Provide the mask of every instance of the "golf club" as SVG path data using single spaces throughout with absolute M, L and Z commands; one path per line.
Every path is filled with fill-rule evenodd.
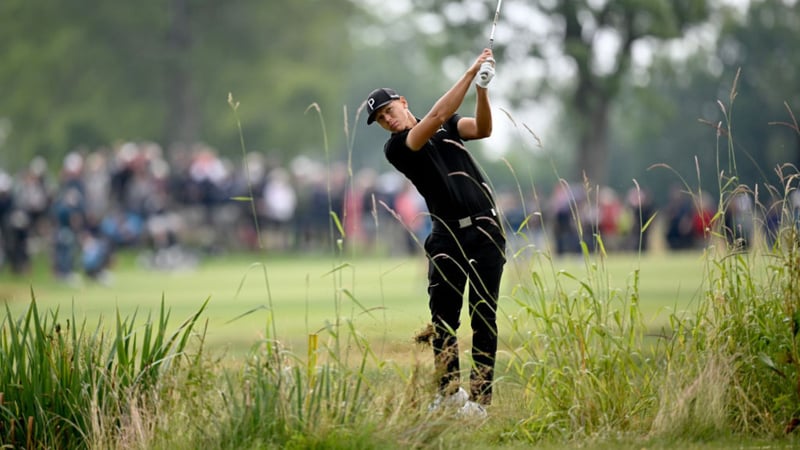
M 495 32 L 498 19 L 502 3 L 502 0 L 498 0 L 497 7 L 494 16 L 489 38 L 489 48 L 493 50 L 493 45 Z M 485 81 L 487 74 L 481 74 L 481 79 Z

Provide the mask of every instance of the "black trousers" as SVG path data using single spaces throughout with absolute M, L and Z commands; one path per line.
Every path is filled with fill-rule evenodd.
M 491 403 L 495 361 L 498 340 L 496 319 L 497 301 L 502 273 L 505 262 L 505 234 L 496 218 L 488 217 L 467 227 L 449 226 L 434 220 L 432 233 L 425 240 L 425 249 L 429 261 L 428 276 L 429 305 L 435 332 L 433 347 L 436 371 L 440 390 L 444 393 L 452 393 L 460 383 L 460 371 L 459 348 L 456 333 L 459 327 L 465 287 L 469 285 L 468 299 L 470 323 L 472 331 L 472 365 L 470 373 L 470 394 L 475 401 L 487 405 Z

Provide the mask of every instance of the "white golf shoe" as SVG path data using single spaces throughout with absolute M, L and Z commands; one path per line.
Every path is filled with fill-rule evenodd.
M 448 395 L 437 394 L 434 400 L 428 407 L 428 412 L 433 412 L 441 410 L 451 411 L 455 412 L 456 417 L 466 419 L 486 419 L 487 413 L 483 406 L 476 402 L 469 400 L 469 394 L 463 388 L 459 388 L 455 393 Z
M 441 409 L 452 409 L 456 410 L 464 407 L 469 400 L 469 395 L 464 389 L 459 387 L 459 389 L 454 393 L 449 395 L 437 394 L 433 402 L 428 407 L 429 413 Z
M 470 419 L 485 419 L 488 415 L 484 407 L 480 404 L 476 402 L 472 401 L 467 401 L 462 407 L 457 410 L 456 415 L 461 418 Z

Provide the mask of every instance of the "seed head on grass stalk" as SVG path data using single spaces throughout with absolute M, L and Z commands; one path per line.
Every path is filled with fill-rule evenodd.
M 232 110 L 236 121 L 239 138 L 243 159 L 243 163 L 245 167 L 245 173 L 247 184 L 249 197 L 233 197 L 232 200 L 237 201 L 245 201 L 250 204 L 252 217 L 256 231 L 259 248 L 263 250 L 265 248 L 261 234 L 254 194 L 253 193 L 253 184 L 249 178 L 252 172 L 249 167 L 249 158 L 247 158 L 247 153 L 240 119 L 238 115 L 238 108 L 240 104 L 238 101 L 234 101 L 232 93 L 228 93 L 228 103 Z
M 332 207 L 332 190 L 330 172 L 326 182 L 327 201 L 329 206 L 329 213 L 331 217 L 331 221 L 329 221 L 329 233 L 331 238 L 332 250 L 341 252 L 344 237 L 344 230 L 339 219 Z M 319 105 L 315 101 L 305 109 L 305 114 L 312 110 L 316 112 L 319 119 L 323 141 L 323 148 L 325 155 L 326 164 L 329 168 L 331 164 L 329 146 L 325 121 Z M 341 238 L 336 238 L 335 231 L 338 231 Z

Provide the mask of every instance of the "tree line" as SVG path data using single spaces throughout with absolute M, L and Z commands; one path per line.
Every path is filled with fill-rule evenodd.
M 0 166 L 12 171 L 39 155 L 55 161 L 77 148 L 93 149 L 123 140 L 153 140 L 169 148 L 201 141 L 234 158 L 242 154 L 242 145 L 280 160 L 304 153 L 376 167 L 384 164 L 380 150 L 383 134 L 363 125 L 358 109 L 366 91 L 377 85 L 390 85 L 418 100 L 433 102 L 448 78 L 475 50 L 485 46 L 495 1 L 408 0 L 407 6 L 378 10 L 367 0 L 302 0 L 279 4 L 246 0 L 220 3 L 209 0 L 145 0 L 130 4 L 81 0 L 65 3 L 7 0 L 0 5 L 0 125 Z M 504 149 L 504 158 L 514 167 L 528 167 L 537 179 L 566 178 L 626 189 L 634 179 L 656 192 L 681 174 L 713 187 L 721 170 L 742 184 L 772 183 L 777 165 L 800 163 L 800 141 L 793 125 L 793 110 L 800 102 L 796 81 L 800 55 L 792 49 L 800 33 L 796 0 L 751 0 L 745 9 L 720 0 L 608 2 L 561 0 L 539 3 L 508 1 L 501 12 L 495 45 L 505 89 L 494 94 L 511 102 L 512 110 L 546 102 L 557 105 L 545 130 L 537 123 L 516 124 L 524 131 Z M 500 183 L 511 182 L 503 164 L 487 164 Z M 226 100 L 231 92 L 242 103 L 234 115 Z M 545 151 L 532 153 L 524 148 L 539 137 Z

